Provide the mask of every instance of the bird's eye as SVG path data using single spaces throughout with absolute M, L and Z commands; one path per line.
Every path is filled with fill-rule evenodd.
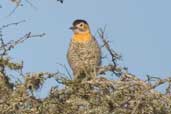
M 80 27 L 84 26 L 82 25 L 84 24 L 80 24 Z

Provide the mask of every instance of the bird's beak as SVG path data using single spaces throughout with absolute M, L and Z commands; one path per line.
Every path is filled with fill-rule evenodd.
M 73 27 L 71 27 L 68 29 L 74 30 L 78 27 L 71 26 Z

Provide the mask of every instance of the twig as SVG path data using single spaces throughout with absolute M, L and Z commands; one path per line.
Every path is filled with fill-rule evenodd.
M 166 89 L 166 94 L 171 94 L 171 81 L 169 82 L 168 83 L 168 87 Z
M 67 67 L 66 66 L 66 65 L 58 63 L 57 64 L 63 67 L 67 73 L 70 79 L 72 79 L 72 77 Z
M 122 73 L 120 72 L 122 71 L 118 72 L 115 71 L 117 66 L 116 61 L 119 59 L 121 59 L 121 56 L 118 54 L 110 47 L 108 39 L 107 41 L 104 35 L 105 31 L 106 28 L 104 26 L 104 29 L 102 29 L 100 28 L 98 32 L 98 33 L 104 44 L 103 47 L 105 47 L 111 56 L 112 57 L 112 61 L 113 65 L 111 70 L 111 67 L 111 65 L 108 66 L 107 70 L 109 70 L 109 68 L 111 72 L 112 71 L 115 75 L 119 77 Z
M 162 79 L 158 80 L 154 85 L 150 86 L 148 87 L 150 88 L 148 88 L 142 92 L 140 96 L 137 97 L 136 101 L 138 101 L 137 105 L 136 105 L 131 114 L 136 114 L 136 112 L 138 108 L 141 103 L 142 99 L 145 95 L 144 94 L 149 91 L 149 90 L 154 89 L 159 86 L 167 82 L 171 82 L 171 77 L 164 79 Z
M 20 21 L 8 24 L 2 26 L 1 29 L 7 28 L 7 27 L 15 25 L 13 26 L 16 26 L 22 23 L 26 22 L 26 20 L 22 20 Z
M 8 42 L 8 43 L 5 44 L 1 41 L 3 41 L 4 40 L 0 39 L 2 44 L 3 43 L 4 44 L 2 45 L 0 46 L 0 50 L 2 50 L 3 48 L 5 54 L 8 50 L 9 51 L 17 45 L 24 42 L 26 40 L 30 38 L 37 37 L 42 37 L 46 34 L 44 33 L 36 35 L 32 35 L 30 31 L 29 33 L 26 34 L 22 37 L 15 41 L 13 41 L 13 40 Z
M 2 38 L 0 40 L 1 48 L 0 46 L 0 51 L 2 47 L 3 51 L 1 55 L 0 53 L 1 57 L 2 55 L 6 55 L 7 51 L 6 47 L 5 49 L 6 44 L 4 42 Z
M 148 75 L 146 75 L 147 79 L 144 81 L 147 82 L 151 85 L 152 83 L 150 82 L 154 81 L 162 79 L 161 78 Z
M 116 65 L 116 61 L 117 59 L 121 59 L 121 56 L 119 55 L 110 47 L 109 42 L 109 41 L 105 39 L 104 32 L 105 34 L 105 28 L 103 29 L 99 29 L 98 33 L 104 44 L 103 46 L 106 47 L 106 48 L 111 56 L 112 57 L 112 61 L 114 65 L 115 67 Z
M 25 0 L 30 6 L 36 10 L 37 10 L 37 7 L 34 6 L 33 3 L 32 4 L 29 0 Z
M 22 0 L 18 0 L 16 3 L 16 7 L 11 11 L 7 17 L 9 17 L 13 14 L 14 14 L 17 8 L 19 7 Z
M 7 17 L 9 17 L 13 14 L 14 14 L 18 7 L 23 5 L 21 4 L 22 0 L 18 0 L 16 1 L 16 0 L 12 2 L 15 2 L 16 3 L 16 7 L 11 11 Z M 28 0 L 23 0 L 30 5 L 33 9 L 38 9 Z M 11 1 L 12 1 L 12 0 L 11 0 Z
M 106 66 L 101 66 L 97 67 L 98 71 L 97 74 L 103 74 L 108 71 L 115 71 L 116 69 L 117 68 L 113 65 L 108 64 L 110 65 Z

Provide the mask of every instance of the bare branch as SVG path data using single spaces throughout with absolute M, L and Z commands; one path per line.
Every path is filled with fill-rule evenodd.
M 105 35 L 105 29 L 107 28 L 102 29 L 100 28 L 98 32 L 99 35 L 104 44 L 103 45 L 102 47 L 105 47 L 109 53 L 112 59 L 112 61 L 113 65 L 109 65 L 99 69 L 102 69 L 98 71 L 100 72 L 98 73 L 104 73 L 106 71 L 112 71 L 115 75 L 119 77 L 122 73 L 122 69 L 118 68 L 120 69 L 118 71 L 117 64 L 117 60 L 121 59 L 121 56 L 112 49 L 109 44 L 109 41 L 106 39 L 104 33 Z
M 166 89 L 166 94 L 171 94 L 171 81 L 168 82 L 168 87 Z
M 161 78 L 148 75 L 146 75 L 147 79 L 144 81 L 147 82 L 151 85 L 153 81 L 160 80 Z
M 140 96 L 136 98 L 137 103 L 133 110 L 131 114 L 136 114 L 136 112 L 144 97 L 146 97 L 145 93 L 146 93 L 151 90 L 153 89 L 153 90 L 157 87 L 167 82 L 171 83 L 169 82 L 171 82 L 171 77 L 165 79 L 161 79 L 156 82 L 155 83 L 154 85 L 150 86 L 148 86 L 150 87 L 141 92 L 141 95 L 138 95 Z
M 100 66 L 96 68 L 98 69 L 97 72 L 98 70 L 97 74 L 104 74 L 104 73 L 109 71 L 117 73 L 115 72 L 119 73 L 123 72 L 122 71 L 122 68 L 117 67 L 113 65 L 109 64 L 108 66 Z M 121 75 L 122 74 L 120 74 L 120 75 Z
M 68 75 L 71 80 L 72 78 L 72 77 L 68 69 L 65 64 L 56 63 L 59 65 L 64 68 Z
M 16 26 L 22 23 L 26 22 L 26 20 L 20 20 L 22 21 L 12 23 L 5 25 L 2 26 L 1 29 L 7 28 L 7 27 L 15 25 L 13 26 Z
M 33 3 L 28 0 L 24 0 L 34 9 L 37 10 L 37 7 L 33 5 Z
M 8 52 L 6 51 L 9 51 L 17 45 L 24 42 L 25 40 L 35 37 L 42 37 L 46 34 L 44 33 L 36 35 L 38 34 L 34 35 L 32 35 L 30 31 L 29 33 L 26 34 L 22 37 L 15 41 L 13 41 L 13 40 L 8 42 L 8 43 L 5 44 L 3 40 L 4 39 L 0 39 L 1 43 L 0 50 L 3 50 L 3 53 L 0 55 L 4 55 Z
M 14 14 L 17 9 L 20 5 L 22 1 L 23 0 L 11 0 L 12 3 L 13 1 L 16 5 L 16 7 L 11 11 L 7 17 L 9 17 L 13 14 Z
M 11 2 L 15 3 L 16 6 L 10 13 L 7 17 L 9 17 L 13 14 L 14 14 L 17 9 L 19 6 L 23 6 L 23 4 L 21 4 L 23 0 L 15 0 L 11 0 Z M 30 5 L 33 9 L 38 9 L 29 1 L 31 0 L 24 0 L 24 1 Z
M 116 61 L 117 59 L 121 59 L 121 56 L 112 49 L 109 44 L 109 43 L 108 39 L 107 41 L 104 35 L 105 33 L 105 28 L 103 29 L 99 29 L 98 33 L 104 44 L 103 46 L 106 47 L 106 48 L 111 56 L 112 57 L 112 61 L 114 65 L 115 67 L 116 65 Z

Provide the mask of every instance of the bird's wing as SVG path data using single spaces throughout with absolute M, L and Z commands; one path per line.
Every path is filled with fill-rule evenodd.
M 98 63 L 100 66 L 101 62 L 101 50 L 99 45 L 95 37 L 93 35 L 92 38 L 95 48 L 95 52 L 97 53 L 97 58 L 98 56 L 97 60 L 99 60 Z

